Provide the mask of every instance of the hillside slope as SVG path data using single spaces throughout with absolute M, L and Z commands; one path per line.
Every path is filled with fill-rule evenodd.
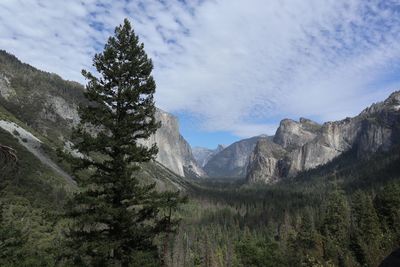
M 66 81 L 57 75 L 41 71 L 21 62 L 14 56 L 0 50 L 0 106 L 7 112 L 42 136 L 41 141 L 54 148 L 62 148 L 66 142 L 70 141 L 72 127 L 80 121 L 77 110 L 78 106 L 86 101 L 83 96 L 83 86 L 75 82 Z M 157 161 L 173 171 L 176 175 L 183 176 L 188 172 L 193 177 L 199 177 L 204 175 L 202 168 L 198 166 L 192 154 L 190 146 L 180 134 L 178 121 L 175 117 L 158 109 L 156 115 L 162 126 L 146 143 L 158 142 L 159 150 Z

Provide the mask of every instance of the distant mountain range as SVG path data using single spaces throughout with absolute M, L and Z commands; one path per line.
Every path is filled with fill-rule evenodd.
M 287 119 L 282 120 L 274 136 L 263 135 L 241 140 L 225 147 L 221 145 L 214 149 L 196 147 L 192 149 L 180 133 L 177 117 L 158 109 L 156 115 L 162 125 L 155 135 L 141 142 L 146 145 L 156 142 L 159 148 L 157 158 L 156 171 L 147 171 L 148 175 L 160 174 L 167 170 L 174 183 L 183 183 L 181 177 L 192 178 L 209 177 L 246 179 L 248 183 L 273 183 L 294 176 L 300 172 L 324 165 L 349 150 L 356 150 L 356 158 L 364 158 L 376 152 L 389 150 L 400 142 L 400 92 L 394 92 L 385 101 L 375 104 L 361 112 L 357 117 L 321 124 L 302 118 L 298 121 Z M 71 145 L 71 128 L 79 122 L 77 110 L 79 104 L 85 103 L 83 96 L 83 86 L 78 83 L 64 80 L 57 75 L 41 71 L 21 62 L 14 56 L 0 50 L 0 127 L 16 137 L 21 144 L 59 175 L 70 178 L 63 168 L 57 162 L 52 152 L 59 148 L 66 149 Z
M 352 149 L 356 151 L 356 158 L 363 159 L 370 157 L 373 153 L 389 151 L 400 143 L 400 92 L 393 92 L 385 101 L 374 104 L 363 111 L 356 117 L 333 122 L 327 122 L 321 125 L 309 120 L 302 119 L 298 122 L 290 120 L 282 120 L 273 140 L 263 139 L 258 142 L 255 149 L 249 159 L 249 164 L 245 178 L 252 183 L 256 182 L 271 183 L 287 177 L 293 177 L 300 172 L 311 169 L 325 164 L 344 153 Z
M 228 146 L 211 157 L 204 166 L 204 170 L 210 177 L 229 178 L 243 178 L 246 174 L 246 170 L 248 163 L 249 157 L 253 151 L 256 144 L 259 139 L 267 137 L 265 136 L 258 136 L 238 141 Z
M 193 147 L 192 149 L 193 155 L 197 162 L 201 167 L 204 167 L 212 157 L 224 149 L 226 147 L 223 145 L 218 145 L 216 149 L 210 149 L 202 147 Z
M 204 169 L 210 177 L 234 177 L 245 178 L 250 183 L 274 183 L 288 177 L 293 177 L 300 172 L 324 165 L 350 149 L 355 149 L 357 157 L 361 159 L 367 157 L 376 152 L 383 152 L 388 151 L 400 143 L 400 92 L 393 92 L 385 101 L 374 104 L 363 111 L 356 117 L 333 122 L 327 122 L 321 125 L 308 119 L 302 118 L 298 121 L 287 119 L 282 120 L 274 136 L 259 136 L 239 141 L 227 147 L 210 158 L 204 166 Z

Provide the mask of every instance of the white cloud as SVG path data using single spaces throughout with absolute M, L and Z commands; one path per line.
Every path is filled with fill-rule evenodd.
M 124 17 L 130 17 L 148 52 L 155 62 L 154 74 L 158 85 L 157 100 L 159 106 L 168 111 L 188 112 L 200 118 L 200 128 L 210 131 L 229 131 L 239 136 L 249 136 L 264 133 L 273 133 L 278 117 L 312 117 L 321 121 L 337 119 L 355 114 L 373 101 L 384 98 L 390 89 L 379 83 L 391 68 L 396 68 L 400 57 L 400 25 L 399 6 L 395 1 L 331 0 L 290 0 L 276 1 L 254 0 L 250 1 L 240 0 L 189 1 L 185 4 L 180 0 L 160 1 L 63 1 L 59 0 L 49 1 L 32 0 L 18 1 L 3 0 L 0 4 L 0 47 L 13 53 L 23 60 L 43 69 L 61 74 L 65 78 L 81 81 L 80 70 L 90 68 L 92 54 L 100 49 L 117 24 L 121 23 Z

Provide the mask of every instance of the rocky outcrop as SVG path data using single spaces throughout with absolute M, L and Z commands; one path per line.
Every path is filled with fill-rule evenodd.
M 47 99 L 44 105 L 43 116 L 47 116 L 49 120 L 57 121 L 58 118 L 61 118 L 66 121 L 71 123 L 74 127 L 78 124 L 80 120 L 78 112 L 78 104 L 74 102 L 68 102 L 63 98 L 58 96 L 54 96 Z
M 258 136 L 236 142 L 232 144 L 210 158 L 206 165 L 204 167 L 205 172 L 211 177 L 230 178 L 244 178 L 246 174 L 247 165 L 249 161 L 249 158 L 255 147 L 258 140 L 262 138 L 269 138 L 263 135 L 264 136 Z
M 193 155 L 197 162 L 199 166 L 204 167 L 212 157 L 221 151 L 225 148 L 223 145 L 218 145 L 216 149 L 210 149 L 202 147 L 196 147 L 192 148 Z
M 302 119 L 298 122 L 286 119 L 282 121 L 272 142 L 279 145 L 279 147 L 270 144 L 266 145 L 265 140 L 258 144 L 250 158 L 246 176 L 249 182 L 261 182 L 270 183 L 286 177 L 291 177 L 302 171 L 310 169 L 325 164 L 349 149 L 356 149 L 358 158 L 367 157 L 378 151 L 387 151 L 400 142 L 400 92 L 396 92 L 383 102 L 375 104 L 361 112 L 358 116 L 334 122 L 329 122 L 319 125 L 309 120 Z
M 159 151 L 156 160 L 177 174 L 182 176 L 199 177 L 206 176 L 205 172 L 202 169 L 197 163 L 192 153 L 191 147 L 188 143 L 182 136 L 179 131 L 179 125 L 176 117 L 168 113 L 158 109 L 156 113 L 156 119 L 161 122 L 161 128 L 158 129 L 155 135 L 151 136 L 148 140 L 142 142 L 144 143 L 142 144 L 149 145 L 157 143 Z
M 274 142 L 281 145 L 283 147 L 288 150 L 293 150 L 300 147 L 305 144 L 314 139 L 317 135 L 321 128 L 319 124 L 310 120 L 301 117 L 299 123 L 293 120 L 287 119 L 282 120 L 278 129 L 273 139 Z
M 0 96 L 7 100 L 14 96 L 16 93 L 14 89 L 10 86 L 10 82 L 7 76 L 3 74 L 0 73 Z
M 248 165 L 247 174 L 248 172 L 247 179 L 254 183 L 273 183 L 279 180 L 282 176 L 286 175 L 287 170 L 285 164 L 284 157 L 286 150 L 280 145 L 275 143 L 269 139 L 265 138 L 260 138 L 257 143 L 254 150 L 249 159 L 250 164 Z

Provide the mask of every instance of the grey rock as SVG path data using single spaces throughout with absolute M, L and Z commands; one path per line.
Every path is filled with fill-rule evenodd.
M 244 178 L 246 174 L 247 165 L 249 161 L 249 158 L 255 147 L 258 140 L 262 138 L 266 138 L 266 136 L 258 136 L 242 140 L 241 140 L 230 145 L 218 153 L 211 157 L 207 163 L 204 167 L 205 172 L 211 177 L 230 178 Z
M 10 82 L 7 76 L 3 74 L 0 73 L 0 96 L 7 100 L 16 95 L 16 94 L 15 90 L 11 87 Z
M 385 101 L 371 105 L 355 117 L 333 122 L 326 122 L 321 126 L 314 122 L 303 118 L 298 122 L 286 119 L 282 121 L 273 139 L 274 143 L 280 145 L 279 147 L 268 144 L 264 141 L 257 146 L 249 160 L 246 177 L 249 183 L 259 182 L 272 183 L 283 178 L 295 176 L 298 172 L 315 168 L 327 163 L 343 153 L 351 149 L 356 149 L 358 158 L 368 157 L 377 151 L 388 151 L 396 144 L 400 144 L 400 92 L 394 92 Z
M 280 145 L 275 143 L 269 139 L 265 138 L 260 138 L 257 143 L 254 150 L 249 159 L 249 163 L 247 171 L 247 179 L 253 183 L 266 183 L 270 184 L 276 182 L 286 173 L 285 162 L 283 159 L 287 151 Z
M 179 132 L 179 124 L 177 118 L 171 114 L 170 114 L 159 109 L 157 109 L 156 116 L 157 121 L 161 121 L 161 127 L 157 130 L 156 134 L 150 137 L 149 139 L 142 141 L 143 144 L 148 145 L 157 144 L 159 151 L 156 160 L 160 163 L 180 176 L 202 177 L 206 175 L 202 168 L 197 163 L 193 155 L 189 144 Z
M 212 157 L 221 151 L 226 147 L 222 145 L 218 145 L 216 149 L 212 149 L 201 147 L 193 147 L 192 149 L 193 155 L 197 162 L 201 167 L 204 167 Z
M 78 107 L 77 103 L 71 102 L 72 103 L 67 102 L 64 98 L 57 96 L 53 96 L 55 97 L 50 97 L 46 99 L 45 108 L 44 110 L 51 110 L 51 113 L 54 114 L 58 115 L 58 117 L 63 119 L 69 122 L 74 126 L 78 124 L 80 120 L 78 112 Z
M 299 123 L 293 120 L 287 119 L 282 120 L 278 129 L 273 139 L 275 143 L 279 144 L 288 150 L 292 150 L 302 146 L 315 138 L 321 128 L 319 124 L 307 119 L 301 118 Z

